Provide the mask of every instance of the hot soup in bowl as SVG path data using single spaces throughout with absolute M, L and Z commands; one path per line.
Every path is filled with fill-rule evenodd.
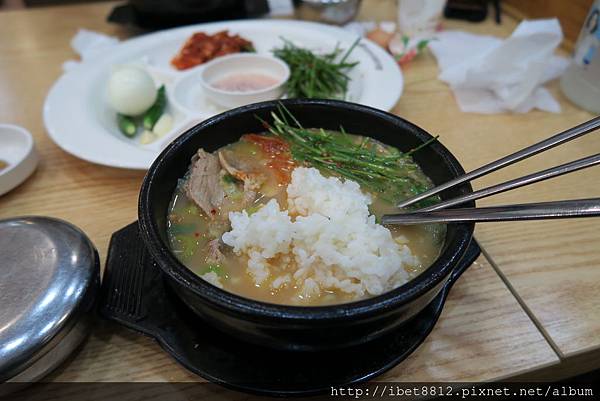
M 465 252 L 472 237 L 473 224 L 396 227 L 380 225 L 380 216 L 394 211 L 397 202 L 464 173 L 455 158 L 426 132 L 398 117 L 365 106 L 331 100 L 286 100 L 260 103 L 235 109 L 197 125 L 172 143 L 155 161 L 144 181 L 140 198 L 140 229 L 145 242 L 175 293 L 206 322 L 245 340 L 284 349 L 315 350 L 353 345 L 376 338 L 410 319 L 433 299 Z M 472 190 L 466 185 L 446 191 L 442 199 Z
M 385 227 L 378 223 L 385 212 L 393 213 L 398 202 L 432 187 L 432 183 L 411 157 L 421 149 L 406 153 L 369 137 L 344 132 L 342 124 L 336 131 L 314 128 L 304 128 L 283 105 L 271 115 L 272 124 L 264 121 L 266 132 L 245 134 L 237 141 L 210 153 L 200 148 L 190 161 L 190 168 L 181 179 L 173 196 L 168 217 L 168 235 L 171 249 L 185 266 L 213 285 L 245 297 L 270 303 L 311 306 L 350 302 L 381 294 L 404 284 L 427 268 L 439 256 L 445 233 L 445 225 L 399 226 Z

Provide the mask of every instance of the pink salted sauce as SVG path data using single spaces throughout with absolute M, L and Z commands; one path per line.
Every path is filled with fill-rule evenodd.
M 219 79 L 211 83 L 214 88 L 231 92 L 247 92 L 261 90 L 273 86 L 279 82 L 279 80 L 271 76 L 260 73 L 241 73 L 239 74 L 232 74 Z

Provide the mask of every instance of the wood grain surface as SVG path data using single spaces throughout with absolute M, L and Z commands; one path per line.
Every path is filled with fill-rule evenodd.
M 439 321 L 431 335 L 408 359 L 378 379 L 384 381 L 474 381 L 495 380 L 513 376 L 531 374 L 537 370 L 558 364 L 558 358 L 503 283 L 500 278 L 484 258 L 480 257 L 457 282 L 451 291 Z M 110 322 L 99 321 L 89 340 L 79 353 L 50 377 L 50 381 L 195 381 L 200 379 L 179 365 L 152 340 Z
M 432 333 L 421 347 L 404 362 L 377 380 L 386 381 L 489 381 L 518 376 L 525 377 L 539 369 L 552 368 L 559 362 L 558 358 L 550 353 L 550 348 L 539 332 L 530 330 L 531 321 L 515 299 L 506 293 L 507 289 L 485 258 L 481 256 L 459 280 L 451 292 L 438 323 Z
M 78 57 L 68 44 L 79 28 L 83 28 L 100 31 L 123 38 L 129 36 L 129 31 L 104 21 L 111 7 L 108 3 L 80 6 L 67 6 L 2 12 L 0 18 L 0 37 L 0 121 L 21 125 L 33 133 L 41 161 L 34 175 L 19 187 L 0 198 L 0 217 L 8 217 L 28 215 L 46 215 L 64 219 L 82 228 L 90 237 L 98 248 L 100 255 L 105 255 L 111 233 L 136 219 L 138 191 L 144 176 L 143 172 L 118 169 L 94 165 L 78 159 L 63 151 L 51 141 L 45 131 L 42 119 L 43 102 L 49 89 L 62 72 L 62 62 Z
M 411 358 L 384 377 L 396 380 L 491 380 L 543 371 L 546 378 L 564 375 L 551 344 L 562 356 L 592 351 L 600 342 L 599 290 L 600 277 L 597 221 L 582 220 L 575 222 L 496 224 L 480 225 L 477 237 L 519 298 L 514 297 L 491 266 L 482 258 L 461 278 L 452 292 L 441 319 L 428 340 Z M 103 3 L 0 13 L 0 32 L 0 51 L 0 121 L 23 125 L 33 133 L 42 159 L 37 172 L 21 186 L 0 198 L 0 218 L 36 214 L 63 218 L 81 227 L 95 243 L 103 261 L 111 233 L 136 219 L 137 195 L 144 173 L 97 166 L 81 161 L 59 149 L 49 138 L 44 130 L 41 113 L 44 96 L 61 73 L 62 62 L 75 56 L 68 43 L 79 27 L 126 38 L 136 32 L 104 22 L 112 4 Z M 405 92 L 393 112 L 442 137 L 441 141 L 454 152 L 468 170 L 591 117 L 568 103 L 559 92 L 556 82 L 549 86 L 563 106 L 563 113 L 555 115 L 536 111 L 521 115 L 479 115 L 460 112 L 448 87 L 436 79 L 438 72 L 434 58 L 427 53 L 404 68 Z M 166 356 L 152 340 L 107 322 L 100 322 L 83 349 L 50 378 L 61 381 L 184 381 L 197 379 Z M 562 199 L 597 195 L 598 170 L 591 170 L 501 197 L 481 204 L 550 199 Z M 599 150 L 598 135 L 593 135 L 533 161 L 524 163 L 477 182 L 478 187 Z M 517 23 L 506 17 L 502 26 L 493 23 L 475 24 L 445 21 L 445 27 L 507 37 Z M 359 18 L 384 20 L 395 16 L 394 1 L 364 1 Z M 598 358 L 586 359 L 586 369 L 599 367 Z M 544 332 L 539 331 L 525 312 L 529 312 Z M 547 343 L 542 334 L 547 335 L 552 344 Z

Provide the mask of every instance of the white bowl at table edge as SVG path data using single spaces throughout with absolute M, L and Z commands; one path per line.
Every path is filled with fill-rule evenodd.
M 24 139 L 23 146 L 23 154 L 15 160 L 8 161 L 9 166 L 0 171 L 0 196 L 12 190 L 26 180 L 34 171 L 38 163 L 38 156 L 32 135 L 25 128 L 11 124 L 0 124 L 0 133 L 8 131 L 12 134 L 19 136 Z M 0 144 L 4 141 L 0 135 Z

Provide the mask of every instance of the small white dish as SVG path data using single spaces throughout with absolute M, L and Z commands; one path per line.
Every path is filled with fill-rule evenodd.
M 0 124 L 0 159 L 8 164 L 8 166 L 0 170 L 0 196 L 8 192 L 23 182 L 32 174 L 36 167 L 38 162 L 38 156 L 34 144 L 33 138 L 27 130 L 19 126 L 8 124 Z
M 219 105 L 229 108 L 239 107 L 247 104 L 276 99 L 280 98 L 284 92 L 284 85 L 290 77 L 290 69 L 286 63 L 275 57 L 252 53 L 241 53 L 219 57 L 205 64 L 203 68 L 198 71 L 196 75 L 209 98 Z M 193 75 L 187 79 L 195 79 Z

